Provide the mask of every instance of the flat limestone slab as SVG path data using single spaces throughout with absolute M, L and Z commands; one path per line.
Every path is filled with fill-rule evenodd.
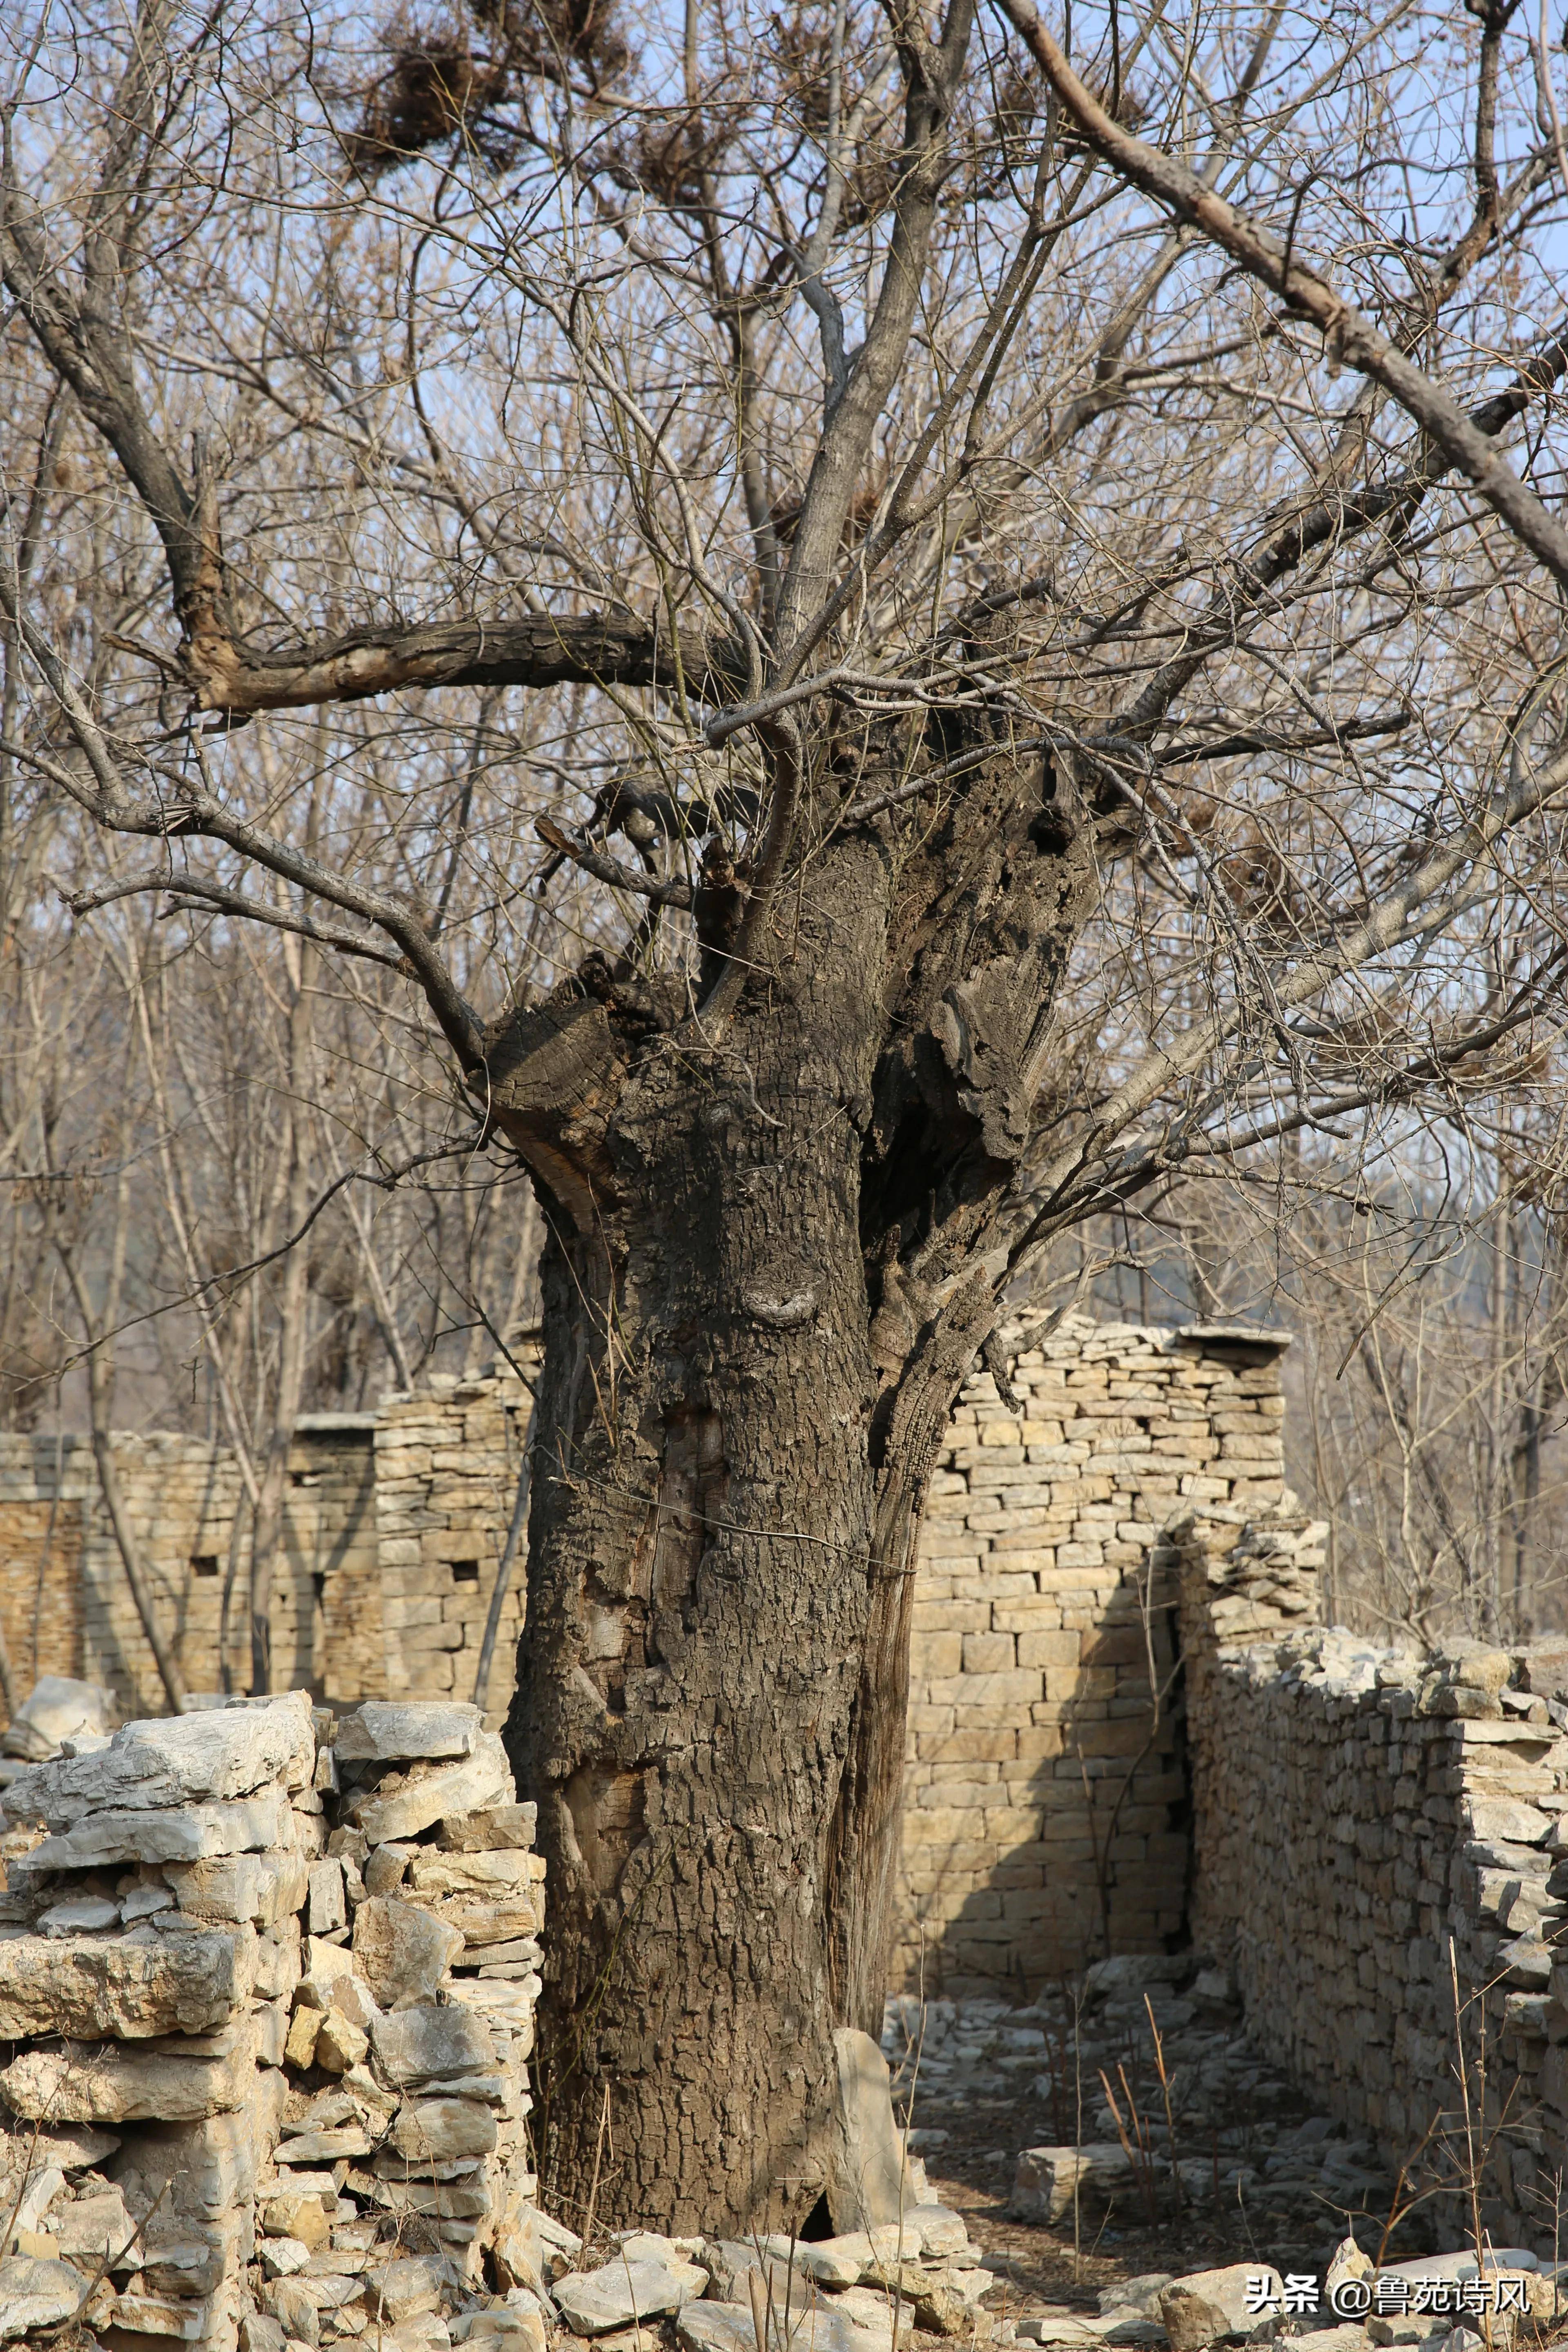
M 252 1989 L 256 1950 L 256 1935 L 247 1929 L 163 1935 L 155 1942 L 130 1942 L 107 1937 L 21 1937 L 0 1943 L 0 2040 L 29 2040 L 59 2033 L 79 2040 L 132 2040 L 177 2032 L 203 2032 L 220 2027 L 246 2004 Z
M 528 1851 L 514 1849 L 468 1853 L 415 1846 L 406 1868 L 406 1884 L 421 1897 L 458 1895 L 508 1895 L 543 1878 L 542 1859 Z
M 489 2106 L 478 2101 L 451 2095 L 406 2102 L 399 2110 L 389 2137 L 390 2148 L 410 2163 L 442 2163 L 463 2158 L 488 2155 L 496 2147 L 498 2135 L 496 2120 Z
M 375 1794 L 358 1799 L 345 1810 L 344 1819 L 363 1831 L 371 1846 L 414 1837 L 445 1818 L 489 1807 L 511 1805 L 515 1801 L 515 1788 L 500 1736 L 481 1732 L 471 1755 L 454 1764 L 414 1765 L 406 1774 L 388 1776 Z
M 682 2305 L 676 2323 L 678 2338 L 687 2352 L 757 2352 L 755 2326 L 750 2306 L 694 2300 Z M 789 2352 L 877 2352 L 891 2344 L 891 2328 L 873 2329 L 858 2326 L 847 2313 L 820 2307 L 790 2315 Z M 785 2314 L 782 2302 L 774 2299 L 766 2323 L 770 2347 L 784 2344 Z
M 378 2063 L 389 2082 L 409 2087 L 495 2072 L 499 2064 L 495 2042 L 483 2019 L 456 2005 L 421 2003 L 373 2020 L 371 2032 Z
M 219 2056 L 185 2056 L 164 2045 L 148 2050 L 68 2042 L 61 2049 L 27 2051 L 0 2072 L 0 2096 L 14 2113 L 28 2120 L 118 2123 L 136 2121 L 192 2122 L 238 2110 L 246 2105 L 255 2083 L 255 2035 L 247 2024 L 226 2037 L 233 2045 Z
M 675 2310 L 702 2296 L 709 2276 L 704 2269 L 692 2264 L 617 2260 L 591 2273 L 576 2273 L 557 2281 L 552 2290 L 553 2300 L 574 2331 L 584 2336 L 600 2336 Z
M 293 1842 L 292 1810 L 286 1798 L 271 1793 L 231 1802 L 192 1803 L 178 1810 L 127 1810 L 95 1811 L 59 1833 L 46 1838 L 26 1858 L 29 1870 L 91 1867 L 119 1862 L 178 1863 L 245 1853 L 286 1851 Z
M 8 1819 L 62 1828 L 92 1813 L 122 1809 L 153 1811 L 239 1799 L 275 1783 L 303 1788 L 314 1769 L 314 1744 L 310 1694 L 295 1691 L 261 1706 L 218 1709 L 127 1724 L 100 1751 L 35 1767 L 11 1785 L 0 1804 Z
M 332 1747 L 340 1759 L 350 1761 L 384 1761 L 457 1759 L 473 1754 L 483 1728 L 481 1710 L 467 1703 L 441 1701 L 366 1701 L 339 1718 Z
M 537 1937 L 542 1928 L 542 1907 L 533 1888 L 514 1885 L 441 1895 L 418 1893 L 416 1898 L 430 1916 L 458 1934 L 467 1948 L 473 1949 Z

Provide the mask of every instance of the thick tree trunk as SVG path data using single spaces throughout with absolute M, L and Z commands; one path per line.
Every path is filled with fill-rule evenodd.
M 767 2213 L 799 2221 L 819 2193 L 833 2025 L 838 2021 L 843 1885 L 835 1847 L 871 1603 L 874 1487 L 868 1443 L 876 1392 L 858 1212 L 861 1141 L 878 1042 L 886 882 L 879 856 L 861 853 L 815 877 L 813 939 L 760 1009 L 710 1051 L 692 1032 L 658 1041 L 626 1080 L 597 1158 L 594 1217 L 557 1192 L 544 1269 L 546 1351 L 530 1537 L 528 1619 L 509 1738 L 528 1794 L 538 1798 L 552 1905 L 541 2121 L 542 2162 L 569 2195 L 591 2175 L 607 2086 L 610 2122 L 598 2210 L 684 2229 L 742 2229 Z
M 550 1220 L 525 1626 L 508 1740 L 550 1864 L 551 1928 L 541 2040 L 540 2149 L 547 2183 L 570 2213 L 598 2178 L 597 2213 L 687 2232 L 803 2222 L 823 2187 L 836 2025 L 878 2026 L 897 1863 L 914 1538 L 946 1412 L 994 1315 L 995 1270 L 975 1255 L 1024 1147 L 1047 1045 L 1048 1003 L 1090 891 L 1047 772 L 1037 816 L 1001 762 L 911 854 L 866 834 L 834 838 L 773 908 L 732 1022 L 712 1034 L 675 980 L 649 982 L 601 961 L 486 1040 L 486 1105 L 529 1160 Z

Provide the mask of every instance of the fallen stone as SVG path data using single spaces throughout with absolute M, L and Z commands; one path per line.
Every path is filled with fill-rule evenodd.
M 232 2047 L 215 2055 L 185 2056 L 165 2044 L 151 2050 L 68 2042 L 61 2049 L 28 2051 L 0 2072 L 0 2096 L 16 2115 L 30 2119 L 121 2122 L 139 2121 L 191 2122 L 239 2109 L 245 2105 L 255 2077 L 255 2035 L 247 2019 L 228 2032 Z
M 1290 2352 L 1369 2352 L 1370 2339 L 1364 2328 L 1352 2324 L 1344 2324 L 1334 2327 L 1313 2330 L 1290 2339 Z
M 398 2113 L 389 2136 L 390 2147 L 410 2163 L 443 2163 L 458 2158 L 489 2155 L 497 2146 L 497 2121 L 489 2107 L 477 2101 L 459 2097 L 435 2097 L 405 2104 Z
M 37 2329 L 53 2326 L 71 2317 L 85 2300 L 87 2283 L 79 2272 L 65 2262 L 38 2259 L 23 2255 L 0 2261 L 0 2340 L 9 2340 Z
M 414 1766 L 406 1774 L 389 1776 L 375 1792 L 352 1800 L 343 1816 L 352 1826 L 362 1829 L 372 1845 L 415 1837 L 447 1815 L 514 1801 L 515 1793 L 504 1749 L 498 1735 L 481 1732 L 471 1755 L 453 1765 Z
M 1273 2328 L 1283 2309 L 1283 2281 L 1272 2267 L 1254 2263 L 1231 2265 L 1175 2279 L 1159 2294 L 1160 2314 L 1173 2352 L 1200 2352 L 1221 2336 L 1252 2337 Z M 1266 2278 L 1273 2309 L 1248 2308 L 1248 2284 L 1260 2277 Z
M 708 2272 L 696 2264 L 616 2260 L 592 2273 L 570 2273 L 551 2288 L 554 2302 L 570 2326 L 581 2336 L 596 2336 L 673 2311 L 701 2296 L 708 2284 Z
M 691 2352 L 757 2352 L 756 2328 L 751 2307 L 710 2300 L 683 2304 L 675 2321 L 678 2339 Z M 860 2327 L 847 2314 L 818 2305 L 790 2316 L 787 2352 L 877 2352 L 876 2332 Z M 775 2300 L 765 2323 L 770 2351 L 786 2352 L 784 2305 Z
M 315 1746 L 310 1694 L 297 1691 L 259 1706 L 136 1721 L 123 1727 L 97 1752 L 39 1766 L 23 1776 L 0 1798 L 0 1808 L 11 1821 L 44 1822 L 59 1829 L 90 1815 L 116 1810 L 157 1811 L 199 1807 L 249 1795 L 278 1781 L 289 1789 L 307 1786 L 314 1764 Z
M 239 2352 L 284 2352 L 286 2340 L 282 2327 L 271 2315 L 258 2312 L 242 2314 L 238 2325 Z
M 842 2027 L 833 2034 L 837 2063 L 834 2137 L 826 2193 L 834 2235 L 869 2231 L 898 2221 L 901 2211 L 914 2201 L 904 2169 L 902 2147 L 892 2113 L 889 2068 L 877 2044 L 867 2033 Z
M 854 2289 L 873 2261 L 870 2236 L 862 2232 L 841 2239 L 795 2242 L 776 2233 L 763 2241 L 764 2252 L 788 2263 L 792 2257 L 797 2271 L 819 2284 L 837 2289 Z M 897 2231 L 881 2233 L 893 2241 L 893 2251 L 882 2259 L 896 2260 Z
M 978 2322 L 983 2334 L 988 2332 L 988 2315 L 976 2309 L 974 2301 L 959 2290 L 952 2275 L 938 2270 L 927 2270 L 917 2263 L 906 2261 L 896 2272 L 884 2278 L 885 2286 L 896 2286 L 901 2299 L 912 2307 L 917 2326 L 927 2332 L 951 2337 L 973 2335 Z
M 678 2240 L 648 2230 L 616 2234 L 614 2241 L 616 2251 L 611 2259 L 615 2263 L 662 2262 L 668 2266 L 682 2267 L 700 2258 L 701 2240 Z
M 93 1937 L 19 1937 L 5 1943 L 0 1975 L 0 2040 L 25 2040 L 59 2033 L 74 2039 L 140 2039 L 179 2032 L 202 2032 L 221 2026 L 244 2006 L 252 1990 L 256 1953 L 255 1937 L 192 1932 L 144 1943 Z
M 532 1802 L 497 1805 L 473 1811 L 444 1817 L 437 1832 L 437 1845 L 450 1852 L 475 1852 L 532 1848 L 536 1833 L 538 1807 Z
M 737 2241 L 704 2240 L 700 2259 L 710 2273 L 709 2300 L 749 2306 L 752 2277 L 761 2279 L 765 2269 L 767 2288 L 782 2312 L 787 2299 L 791 2310 L 824 2305 L 824 2294 L 797 2261 L 792 2273 L 786 2240 L 783 2257 L 771 2249 L 779 2242 L 775 2238 L 760 2254 L 754 2245 Z
M 1111 2311 L 1133 2311 L 1143 2316 L 1157 2319 L 1159 2293 L 1172 2282 L 1173 2274 L 1164 2273 L 1141 2273 L 1101 2291 L 1098 2299 L 1102 2317 Z
M 494 2038 L 481 2018 L 469 2009 L 452 2004 L 421 2002 L 374 2019 L 370 2029 L 377 2063 L 389 2082 L 412 2089 L 432 2081 L 448 2081 L 466 2074 L 494 2073 L 500 2063 Z
M 427 2001 L 463 1948 L 462 1936 L 418 1907 L 395 1897 L 367 1897 L 356 1910 L 353 1937 L 353 1957 L 379 2007 L 394 2011 Z
M 79 1737 L 106 1738 L 115 1711 L 112 1694 L 103 1686 L 69 1677 L 42 1675 L 5 1730 L 0 1745 L 5 1754 L 33 1763 L 50 1758 L 65 1740 Z
M 703 2301 L 682 2305 L 676 2322 L 677 2339 L 691 2352 L 756 2352 L 756 2332 L 750 2309 L 740 2305 Z
M 399 2324 L 382 2339 L 384 2347 L 393 2347 L 393 2352 L 450 2352 L 451 2335 L 444 2321 L 435 2313 L 421 2313 Z
M 1331 2299 L 1336 2289 L 1347 2279 L 1371 2278 L 1374 2269 L 1373 2260 L 1359 2245 L 1352 2234 L 1346 2237 L 1336 2245 L 1324 2275 L 1323 2286 L 1325 2298 Z
M 482 1733 L 482 1711 L 464 1703 L 439 1701 L 370 1701 L 338 1718 L 333 1751 L 341 1761 L 458 1759 L 472 1755 Z
M 967 2230 L 961 2213 L 935 2202 L 917 2204 L 906 2210 L 902 2221 L 906 2234 L 911 2231 L 918 2236 L 921 2249 L 927 2256 L 940 2258 L 962 2253 L 969 2244 Z
M 237 1801 L 193 1804 L 177 1811 L 106 1811 L 87 1816 L 63 1833 L 47 1837 L 27 1858 L 33 1869 L 84 1868 L 114 1863 L 167 1864 L 292 1845 L 292 1810 L 286 1799 L 270 1793 Z
M 894 2300 L 880 2287 L 861 2285 L 850 2287 L 835 2297 L 834 2308 L 889 2349 L 893 2346 Z M 898 2305 L 898 2341 L 902 2346 L 914 2333 L 915 2316 L 910 2303 L 900 2299 Z
M 1046 2146 L 1024 2150 L 1019 2157 L 1008 2212 L 1014 2219 L 1056 2223 L 1071 2209 L 1075 2195 L 1090 2191 L 1102 2197 L 1131 2185 L 1131 2162 L 1119 2142 L 1088 2143 L 1079 2148 L 1064 2146 Z
M 1068 2314 L 1027 2315 L 1015 2324 L 1017 2341 L 1039 2345 L 1091 2347 L 1098 2347 L 1104 2341 L 1100 2326 Z
M 546 2352 L 547 2332 L 542 2313 L 503 2305 L 470 2314 L 452 2325 L 452 2341 L 466 2343 L 483 2352 Z

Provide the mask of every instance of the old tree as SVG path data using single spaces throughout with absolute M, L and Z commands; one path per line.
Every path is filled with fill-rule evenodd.
M 1556 854 L 1567 768 L 1557 395 L 1568 362 L 1552 290 L 1565 169 L 1552 27 L 1502 1 L 1073 10 L 900 0 L 688 0 L 685 19 L 615 14 L 613 0 L 479 0 L 368 28 L 352 11 L 89 5 L 10 15 L 3 185 L 5 839 L 47 807 L 99 878 L 76 912 L 102 925 L 151 900 L 190 950 L 254 922 L 300 940 L 318 992 L 382 988 L 382 1027 L 445 1055 L 454 1149 L 530 1171 L 549 1227 L 524 1646 L 509 1739 L 548 1855 L 552 1898 L 545 2166 L 580 2194 L 606 2117 L 620 2212 L 689 2228 L 803 2216 L 817 2192 L 833 2025 L 878 2021 L 896 1854 L 913 1540 L 937 1441 L 958 1385 L 998 1319 L 1054 1238 L 1220 1167 L 1267 1191 L 1311 1182 L 1322 1139 L 1362 1135 L 1372 1168 L 1435 1136 L 1458 1167 L 1498 1095 L 1551 1077 L 1562 958 Z

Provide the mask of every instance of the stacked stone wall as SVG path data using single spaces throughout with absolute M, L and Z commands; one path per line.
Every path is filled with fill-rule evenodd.
M 1004 1336 L 1005 1403 L 988 1370 L 966 1382 L 938 1469 L 921 1542 L 915 1602 L 898 1976 L 934 1992 L 1037 1987 L 1107 1950 L 1162 1950 L 1181 1938 L 1186 1916 L 1188 1832 L 1173 1560 L 1159 1530 L 1193 1507 L 1266 1509 L 1282 1494 L 1279 1336 L 1202 1327 L 1176 1332 L 1073 1319 L 1051 1328 L 1026 1318 Z M 469 1696 L 517 1485 L 529 1393 L 510 1374 L 431 1385 L 364 1414 L 315 1417 L 300 1424 L 291 1459 L 284 1551 L 273 1581 L 276 1679 L 333 1704 L 407 1695 Z M 193 1690 L 242 1689 L 248 1684 L 248 1517 L 233 1454 L 200 1440 L 157 1433 L 117 1440 L 119 1468 L 157 1601 Z M 0 1438 L 0 1543 L 26 1572 L 53 1514 L 51 1591 L 74 1589 L 66 1563 L 79 1559 L 78 1617 L 39 1639 L 36 1671 L 79 1675 L 109 1685 L 126 1714 L 156 1710 L 162 1695 L 81 1439 Z M 523 1599 L 521 1565 L 508 1583 L 485 1700 L 492 1729 L 510 1703 Z M 28 1646 L 20 1653 L 18 1688 L 36 1678 Z
M 275 1684 L 337 1703 L 409 1693 L 468 1696 L 516 1486 L 528 1397 L 521 1380 L 437 1381 L 418 1398 L 391 1397 L 376 1413 L 305 1416 L 291 1448 L 281 1552 L 274 1569 L 271 1621 Z M 98 1489 L 90 1445 L 80 1436 L 45 1439 L 0 1434 L 0 1621 L 19 1696 L 44 1673 L 81 1676 L 107 1686 L 127 1717 L 162 1707 L 163 1689 Z M 157 1432 L 116 1436 L 116 1466 L 150 1587 L 189 1688 L 212 1694 L 247 1688 L 250 1674 L 248 1605 L 251 1514 L 233 1451 L 201 1439 Z M 486 1703 L 493 1728 L 510 1699 L 522 1595 L 519 1575 L 504 1603 Z
M 1030 1992 L 1109 1952 L 1163 1951 L 1184 1938 L 1189 1839 L 1173 1554 L 1160 1530 L 1194 1507 L 1256 1511 L 1278 1506 L 1283 1493 L 1282 1410 L 1278 1359 L 1285 1336 L 1205 1326 L 1173 1331 L 1073 1318 L 1055 1326 L 1026 1318 L 1003 1335 L 997 1360 L 1011 1391 L 1005 1401 L 989 1369 L 966 1381 L 938 1468 L 921 1539 L 916 1591 L 907 1757 L 899 1974 L 907 1989 L 961 1995 L 1008 1986 Z
M 1562 2239 L 1568 2142 L 1568 1971 L 1552 1958 L 1564 1921 L 1558 1856 L 1568 1849 L 1568 1712 L 1557 1699 L 1562 1654 L 1470 1649 L 1445 1658 L 1384 1648 L 1315 1623 L 1321 1528 L 1283 1516 L 1251 1526 L 1232 1516 L 1194 1517 L 1177 1531 L 1194 1824 L 1194 1940 L 1233 1971 L 1252 2033 L 1345 2120 L 1368 2129 L 1413 2188 L 1458 2199 L 1448 2218 L 1468 2228 L 1462 2189 L 1472 2164 L 1480 2168 L 1485 2219 L 1500 2242 L 1552 2251 Z
M 519 1805 L 500 1742 L 469 1706 L 372 1703 L 336 1719 L 300 1693 L 129 1726 L 21 1775 L 6 1789 L 0 1927 L 0 2336 L 34 2337 L 79 2321 L 123 2352 L 168 2338 L 230 2352 L 380 2341 L 405 2352 L 439 2352 L 454 2323 L 510 2294 L 510 2352 L 544 2352 L 536 2189 L 526 2122 L 545 1874 L 532 1849 L 533 1809 Z M 440 2313 L 439 2327 L 399 2335 L 411 2317 Z
M 491 1379 L 387 1402 L 377 1419 L 374 1444 L 374 1487 L 384 1646 L 384 1691 L 470 1695 L 495 1581 L 511 1518 L 530 1400 L 520 1380 Z M 521 1624 L 523 1581 L 520 1561 L 503 1599 L 485 1703 L 491 1721 L 502 1720 L 515 1680 L 515 1653 Z

